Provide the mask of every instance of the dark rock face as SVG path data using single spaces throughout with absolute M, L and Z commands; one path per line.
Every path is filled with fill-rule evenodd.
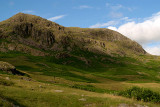
M 33 24 L 31 23 L 20 23 L 16 25 L 13 27 L 13 33 L 17 34 L 25 38 L 29 37 L 30 35 L 31 37 L 33 26 Z
M 62 59 L 67 58 L 71 56 L 67 53 L 64 52 L 62 53 L 55 54 L 57 55 L 55 57 L 58 59 L 64 58 Z
M 34 56 L 43 56 L 50 55 L 48 53 L 44 52 L 41 51 L 30 47 L 22 44 L 14 43 L 9 43 L 3 42 L 0 46 L 0 50 L 1 52 L 16 51 L 20 51 L 21 52 L 30 54 Z
M 22 23 L 15 25 L 13 28 L 13 34 L 15 34 L 19 36 L 24 39 L 28 39 L 29 38 L 35 41 L 37 45 L 42 46 L 42 45 L 47 47 L 48 46 L 54 45 L 53 44 L 55 40 L 55 37 L 51 30 L 45 29 L 41 29 L 37 27 L 36 27 L 31 23 Z M 20 41 L 23 43 L 26 41 Z

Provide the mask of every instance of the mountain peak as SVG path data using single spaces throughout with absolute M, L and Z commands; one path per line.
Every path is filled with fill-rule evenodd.
M 22 12 L 18 13 L 10 18 L 9 17 L 9 21 L 14 21 L 17 22 L 15 21 L 19 22 L 27 20 L 28 19 L 39 18 L 41 17 L 29 14 L 21 13 Z
M 43 18 L 39 16 L 29 14 L 21 13 L 17 13 L 17 14 L 8 19 L 7 21 L 14 22 L 25 22 L 36 23 L 40 24 L 51 23 L 55 24 L 55 23 Z

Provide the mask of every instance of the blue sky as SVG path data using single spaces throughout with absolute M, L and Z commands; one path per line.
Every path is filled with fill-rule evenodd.
M 160 0 L 0 0 L 0 21 L 6 20 L 8 18 L 19 12 L 20 12 L 37 15 L 52 21 L 56 22 L 61 25 L 68 27 L 80 27 L 87 28 L 85 27 L 96 28 L 109 28 L 115 30 L 136 41 L 142 45 L 148 52 L 153 54 L 160 55 L 160 8 L 159 3 L 160 5 Z

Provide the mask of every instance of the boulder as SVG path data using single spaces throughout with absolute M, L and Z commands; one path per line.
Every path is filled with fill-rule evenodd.
M 16 75 L 24 75 L 26 74 L 21 72 L 17 70 L 16 70 L 15 66 L 11 65 L 11 64 L 6 62 L 0 61 L 0 70 L 5 72 L 10 73 Z

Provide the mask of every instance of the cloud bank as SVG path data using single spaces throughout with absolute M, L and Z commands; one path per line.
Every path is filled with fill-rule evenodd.
M 117 28 L 112 26 L 108 27 L 110 29 L 115 30 L 121 33 L 131 39 L 136 41 L 142 45 L 144 46 L 150 43 L 157 42 L 159 42 L 160 40 L 160 12 L 157 13 L 148 18 L 145 18 L 145 20 L 143 22 L 137 23 L 134 21 L 128 22 L 124 24 Z M 158 46 L 154 46 L 156 47 L 148 47 L 144 48 L 147 49 L 145 50 L 152 54 L 156 55 L 160 55 L 160 47 Z
M 156 46 L 152 47 L 146 47 L 145 50 L 151 54 L 156 55 L 160 55 L 160 47 L 159 46 Z
M 114 30 L 115 30 L 132 39 L 133 40 L 137 41 L 138 43 L 143 44 L 154 42 L 160 41 L 160 12 L 157 13 L 152 16 L 153 17 L 148 18 L 142 22 L 140 23 L 136 23 L 135 21 L 129 22 L 120 26 L 121 27 L 115 28 L 117 27 L 113 27 L 111 26 L 107 28 Z

